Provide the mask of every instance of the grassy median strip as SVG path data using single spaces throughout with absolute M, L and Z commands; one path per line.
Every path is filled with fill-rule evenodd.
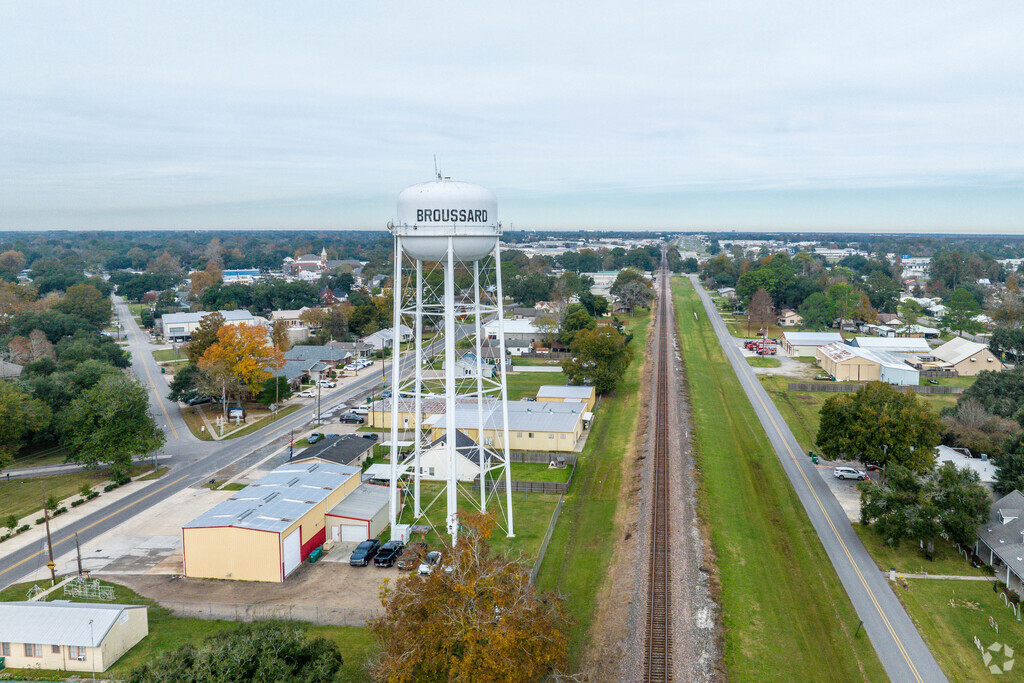
M 886 680 L 886 675 L 864 631 L 857 632 L 858 618 L 768 439 L 720 346 L 697 295 L 688 281 L 675 281 L 673 289 L 681 332 L 680 345 L 686 364 L 698 459 L 702 473 L 701 512 L 711 534 L 720 579 L 725 661 L 730 680 L 773 680 L 782 677 L 798 680 Z
M 649 314 L 645 312 L 625 321 L 635 335 L 632 344 L 636 356 L 615 394 L 603 398 L 574 477 L 572 489 L 566 496 L 564 506 L 539 574 L 538 583 L 541 588 L 560 592 L 566 596 L 568 610 L 576 621 L 571 637 L 569 649 L 575 665 L 583 653 L 595 606 L 595 598 L 607 572 L 616 536 L 614 517 L 620 496 L 622 458 L 628 456 L 628 449 L 636 430 L 641 402 L 642 358 L 648 332 Z

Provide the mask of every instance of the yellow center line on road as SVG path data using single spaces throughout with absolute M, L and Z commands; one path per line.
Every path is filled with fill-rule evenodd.
M 824 517 L 849 562 L 859 579 L 865 591 L 895 642 L 911 671 L 916 681 L 923 683 L 923 679 L 916 668 L 900 638 L 889 621 L 881 606 L 855 561 L 820 499 L 817 495 L 781 429 L 773 417 L 760 393 L 755 388 L 753 392 L 783 444 Z M 732 352 L 739 364 L 746 361 L 736 347 L 726 346 L 727 350 Z M 709 311 L 706 304 L 705 311 Z
M 149 382 L 157 398 L 157 402 L 160 406 L 164 414 L 168 424 L 174 435 L 175 439 L 179 439 L 179 436 L 166 408 L 163 402 L 163 397 L 160 396 L 158 389 L 150 374 L 144 358 L 143 357 L 140 361 Z M 147 352 L 143 348 L 142 353 Z
M 84 532 L 94 527 L 154 495 L 172 486 L 185 479 L 189 478 L 188 474 L 179 478 L 122 507 L 87 526 L 80 530 L 79 533 Z M 43 554 L 44 550 L 40 550 L 6 569 L 0 572 L 0 576 L 37 557 Z M 70 536 L 58 540 L 56 545 L 72 540 Z

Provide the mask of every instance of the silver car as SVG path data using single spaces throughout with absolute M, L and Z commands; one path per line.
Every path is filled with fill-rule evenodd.
M 864 480 L 868 477 L 865 471 L 849 467 L 836 467 L 834 470 L 834 474 L 835 478 L 843 480 L 848 479 L 855 479 L 859 481 Z

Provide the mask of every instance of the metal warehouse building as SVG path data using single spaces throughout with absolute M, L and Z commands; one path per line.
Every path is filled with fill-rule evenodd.
M 831 375 L 838 381 L 880 381 L 895 385 L 906 385 L 915 386 L 919 384 L 920 376 L 918 371 L 906 363 L 903 359 L 888 353 L 875 351 L 851 346 L 841 343 L 832 343 L 818 349 L 816 357 L 823 370 Z
M 281 582 L 317 547 L 326 541 L 326 514 L 360 485 L 360 467 L 313 462 L 283 465 L 193 520 L 182 528 L 185 575 L 190 577 Z
M 353 492 L 327 513 L 328 538 L 336 542 L 360 542 L 376 536 L 389 524 L 389 487 L 364 483 L 357 488 Z

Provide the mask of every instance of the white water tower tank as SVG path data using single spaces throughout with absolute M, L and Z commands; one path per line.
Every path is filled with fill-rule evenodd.
M 409 186 L 399 194 L 397 205 L 397 222 L 392 228 L 393 234 L 400 235 L 402 250 L 411 258 L 422 261 L 439 261 L 446 257 L 449 236 L 453 236 L 455 257 L 463 261 L 476 261 L 492 253 L 501 234 L 497 216 L 495 195 L 489 190 L 478 185 L 445 178 Z

